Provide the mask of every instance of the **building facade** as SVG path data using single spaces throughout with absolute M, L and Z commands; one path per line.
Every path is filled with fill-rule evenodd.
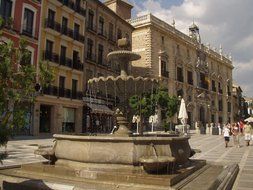
M 181 96 L 186 102 L 188 114 L 188 123 L 193 127 L 196 121 L 205 126 L 211 123 L 225 123 L 229 121 L 234 122 L 231 92 L 232 88 L 232 74 L 233 66 L 231 60 L 222 54 L 222 47 L 219 52 L 210 48 L 210 45 L 205 46 L 201 42 L 198 26 L 193 23 L 189 28 L 189 36 L 181 32 L 174 27 L 159 19 L 151 14 L 148 14 L 128 21 L 136 28 L 132 35 L 132 50 L 142 56 L 141 60 L 133 62 L 132 65 L 136 75 L 145 73 L 148 76 L 160 78 L 161 83 L 167 87 L 170 95 Z
M 1 40 L 7 42 L 12 41 L 15 47 L 19 47 L 20 40 L 23 39 L 27 42 L 27 49 L 30 53 L 30 63 L 36 67 L 34 68 L 38 68 L 39 50 L 39 39 L 41 15 L 41 1 L 37 0 L 0 0 L 0 15 L 4 21 L 4 26 L 2 30 Z M 14 131 L 18 134 L 23 134 L 28 135 L 32 129 L 32 105 L 28 105 L 30 110 L 27 114 L 26 118 L 27 118 L 28 125 Z
M 84 99 L 84 111 L 83 122 L 84 132 L 92 133 L 93 132 L 101 132 L 106 133 L 111 132 L 113 125 L 113 121 L 112 116 L 113 112 L 111 109 L 114 105 L 115 101 L 113 97 L 106 95 L 104 90 L 97 90 L 95 94 L 94 93 L 90 94 L 91 89 L 88 84 L 88 80 L 94 77 L 111 76 L 119 75 L 119 67 L 107 61 L 107 54 L 112 51 L 118 50 L 120 49 L 117 44 L 118 39 L 127 38 L 131 41 L 131 35 L 134 28 L 126 21 L 124 15 L 117 14 L 117 11 L 123 10 L 128 11 L 128 16 L 131 16 L 131 12 L 132 6 L 129 4 L 121 0 L 113 1 L 106 1 L 103 3 L 97 0 L 86 0 L 86 24 L 85 35 L 86 39 L 84 56 L 85 56 L 84 82 L 86 95 Z M 117 10 L 113 9 L 117 6 Z
M 51 85 L 47 87 L 42 87 L 42 95 L 38 96 L 34 108 L 33 135 L 49 134 L 54 133 L 70 133 L 74 132 L 78 133 L 82 132 L 82 120 L 83 100 L 82 102 L 84 88 L 83 83 L 84 77 L 83 68 L 85 39 L 84 35 L 85 27 L 85 1 L 78 0 L 74 1 L 42 0 L 40 40 L 39 48 L 40 50 L 40 59 L 44 63 L 48 63 L 53 69 L 55 78 Z

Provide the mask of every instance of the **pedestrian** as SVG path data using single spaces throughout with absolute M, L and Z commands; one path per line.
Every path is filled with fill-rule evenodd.
M 234 144 L 237 148 L 240 148 L 239 139 L 239 126 L 235 123 L 233 123 L 232 126 L 232 132 Z
M 242 133 L 243 135 L 244 127 L 244 122 L 242 120 L 238 122 L 239 127 L 241 135 Z
M 225 148 L 229 147 L 228 146 L 228 145 L 230 138 L 230 128 L 229 130 L 228 125 L 226 125 L 223 130 L 223 132 L 225 143 Z
M 252 128 L 250 124 L 249 123 L 248 121 L 244 126 L 244 134 L 246 145 L 247 146 L 251 145 L 250 144 L 251 137 L 252 133 Z
M 219 135 L 222 135 L 222 130 L 221 125 L 222 124 L 218 123 L 218 127 L 217 125 L 219 131 Z

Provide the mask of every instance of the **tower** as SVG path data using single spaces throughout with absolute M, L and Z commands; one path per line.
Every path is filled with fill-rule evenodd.
M 103 3 L 112 10 L 122 18 L 126 20 L 129 19 L 131 19 L 131 10 L 133 7 L 130 3 L 125 0 L 107 0 Z
M 199 28 L 194 22 L 194 20 L 192 24 L 189 28 L 189 36 L 193 39 L 199 43 L 201 43 L 201 40 L 199 32 Z

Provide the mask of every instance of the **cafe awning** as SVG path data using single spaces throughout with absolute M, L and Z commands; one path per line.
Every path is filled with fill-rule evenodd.
M 106 114 L 113 115 L 114 113 L 115 112 L 111 110 L 108 106 L 101 104 L 92 104 L 88 103 L 87 105 L 91 110 L 92 113 Z

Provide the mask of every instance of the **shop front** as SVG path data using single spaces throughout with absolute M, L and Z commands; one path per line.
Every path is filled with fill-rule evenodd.
M 84 118 L 83 125 L 83 133 L 111 133 L 112 129 L 115 124 L 113 115 L 114 113 L 110 107 L 110 105 L 108 105 L 104 104 L 103 100 L 93 100 L 93 102 L 86 103 L 86 104 L 84 107 L 83 114 L 84 112 L 83 120 Z

